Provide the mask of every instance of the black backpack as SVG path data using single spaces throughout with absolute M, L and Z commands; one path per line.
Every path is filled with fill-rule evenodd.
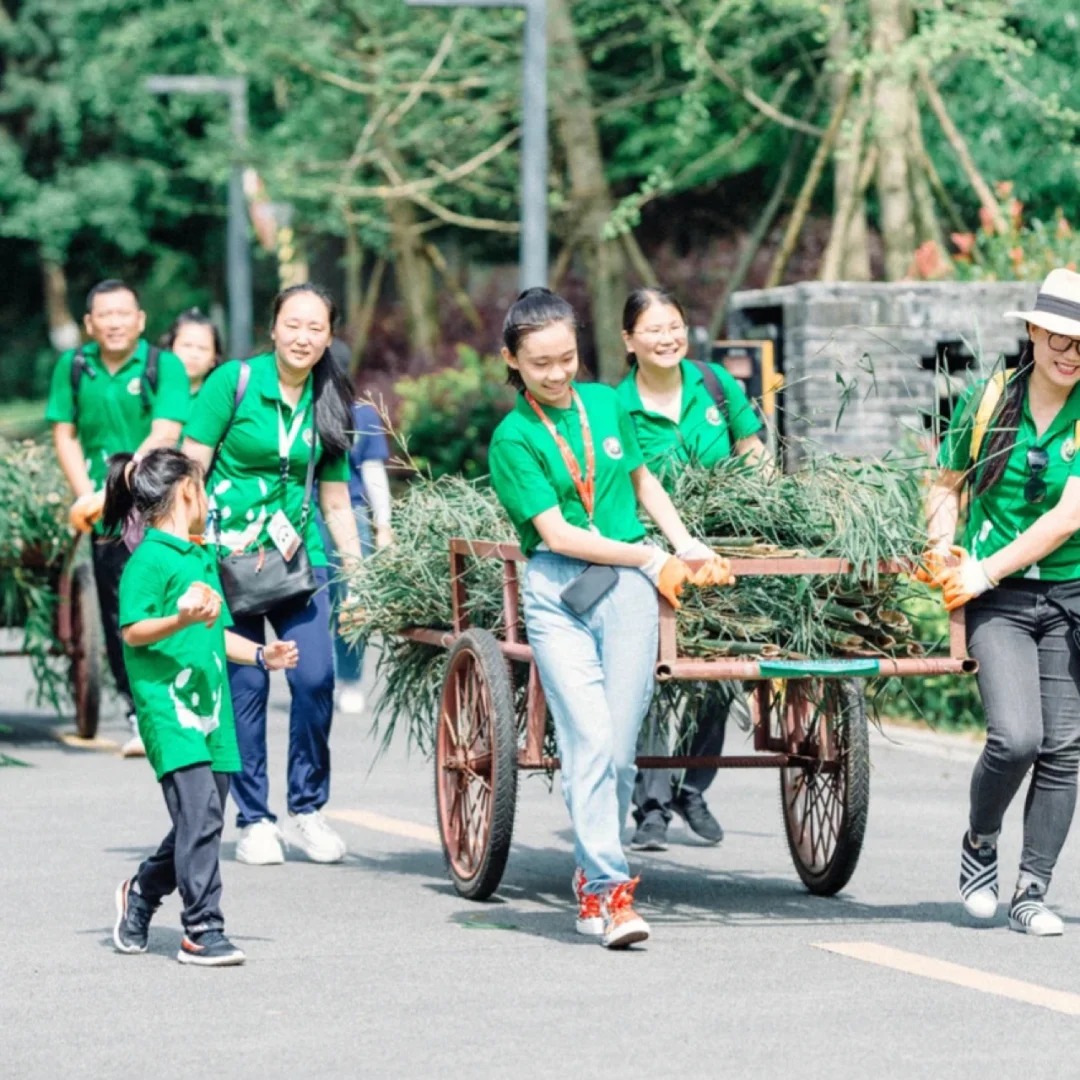
M 149 344 L 144 376 L 140 381 L 140 397 L 144 413 L 149 414 L 151 410 L 151 394 L 157 394 L 159 360 L 161 349 Z M 97 372 L 87 361 L 81 345 L 76 351 L 72 359 L 70 374 L 70 381 L 73 405 L 73 416 L 72 423 L 77 427 L 78 417 L 79 387 L 84 376 L 93 379 L 97 377 Z

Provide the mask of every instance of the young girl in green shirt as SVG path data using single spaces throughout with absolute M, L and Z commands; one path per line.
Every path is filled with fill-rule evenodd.
M 297 647 L 290 640 L 259 646 L 227 630 L 230 615 L 223 605 L 214 557 L 189 538 L 203 531 L 208 506 L 200 466 L 178 450 L 160 447 L 142 457 L 125 453 L 111 456 L 105 490 L 104 521 L 107 532 L 117 531 L 134 508 L 147 524 L 146 534 L 124 569 L 120 584 L 119 615 L 124 653 L 141 737 L 162 789 L 173 827 L 158 848 L 116 892 L 117 918 L 113 935 L 116 948 L 125 953 L 146 952 L 150 919 L 163 898 L 178 888 L 182 897 L 185 934 L 177 958 L 181 963 L 208 966 L 242 964 L 245 955 L 225 937 L 220 907 L 221 883 L 218 859 L 229 776 L 241 768 L 226 672 L 226 660 L 270 670 L 296 667 Z
M 969 823 L 961 842 L 959 889 L 966 913 L 974 920 L 994 920 L 998 909 L 998 838 L 1004 816 L 1030 769 L 1031 778 L 1023 810 L 1023 844 L 1018 879 L 1009 909 L 1009 926 L 1017 931 L 1044 937 L 1063 933 L 1063 921 L 1046 905 L 1046 893 L 1074 813 L 1080 757 L 1080 563 L 1080 389 L 1080 274 L 1059 268 L 1045 279 L 1032 311 L 1006 313 L 1026 321 L 1029 340 L 992 416 L 983 411 L 987 383 L 979 383 L 958 409 L 939 455 L 940 470 L 930 494 L 930 542 L 924 577 L 943 590 L 947 610 L 965 606 L 968 648 L 979 662 L 978 685 L 986 715 L 987 741 L 971 779 Z M 968 486 L 967 514 L 961 547 L 953 547 L 965 482 Z
M 623 948 L 648 937 L 649 927 L 632 906 L 637 878 L 631 879 L 620 839 L 635 779 L 635 745 L 652 695 L 658 631 L 657 591 L 676 607 L 684 584 L 724 584 L 730 580 L 729 564 L 688 533 L 664 489 L 643 463 L 630 419 L 611 387 L 575 383 L 579 365 L 574 311 L 566 301 L 544 288 L 524 291 L 504 318 L 503 356 L 520 393 L 514 410 L 501 422 L 492 439 L 489 458 L 493 485 L 515 528 L 528 561 L 523 582 L 524 613 L 528 639 L 555 726 L 563 789 L 574 831 L 576 862 L 573 884 L 578 904 L 577 931 L 598 936 L 608 948 Z M 638 505 L 658 524 L 678 555 L 644 543 Z M 685 560 L 703 563 L 696 576 Z

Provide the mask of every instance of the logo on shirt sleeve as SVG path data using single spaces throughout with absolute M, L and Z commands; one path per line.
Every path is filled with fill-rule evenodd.
M 604 450 L 608 457 L 614 460 L 620 460 L 623 456 L 623 448 L 618 438 L 612 436 L 604 439 L 602 445 Z

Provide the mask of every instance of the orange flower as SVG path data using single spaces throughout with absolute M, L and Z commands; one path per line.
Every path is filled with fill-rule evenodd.
M 975 233 L 959 233 L 955 232 L 950 235 L 950 238 L 956 247 L 961 257 L 969 258 L 974 248 L 976 241 Z
M 979 209 L 979 214 L 980 224 L 984 232 L 991 235 L 995 233 L 995 216 L 992 210 L 987 205 L 981 205 Z
M 937 244 L 931 239 L 919 246 L 914 255 L 914 277 L 925 280 L 932 280 L 946 276 L 949 271 L 949 264 Z
M 995 190 L 999 198 L 1007 198 L 1012 194 L 1015 184 L 1011 181 L 1000 181 L 995 184 Z
M 1015 269 L 1016 269 L 1018 272 L 1024 260 L 1024 252 L 1021 246 L 1016 246 L 1009 250 L 1009 257 Z
M 1018 200 L 1014 198 L 1008 202 L 1008 213 L 1014 228 L 1019 228 L 1022 222 L 1022 218 L 1023 204 Z

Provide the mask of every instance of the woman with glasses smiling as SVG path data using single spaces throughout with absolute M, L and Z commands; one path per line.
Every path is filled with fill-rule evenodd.
M 762 424 L 738 381 L 719 365 L 696 364 L 687 359 L 688 339 L 685 313 L 679 301 L 667 290 L 641 287 L 630 294 L 623 309 L 623 338 L 631 368 L 616 390 L 631 419 L 645 462 L 669 492 L 678 473 L 688 466 L 711 467 L 735 455 L 759 461 L 768 455 L 760 436 Z M 684 819 L 691 830 L 707 843 L 720 843 L 724 832 L 703 797 L 716 775 L 716 768 L 688 768 L 681 780 L 668 769 L 643 770 L 639 775 L 634 794 L 634 813 L 637 827 L 630 844 L 635 851 L 666 851 L 668 825 L 674 812 Z M 727 717 L 734 713 L 749 717 L 745 696 L 738 683 L 708 683 L 690 728 L 688 753 L 692 756 L 718 756 L 722 753 Z M 642 752 L 664 754 L 668 750 L 654 721 L 643 730 Z
M 1029 340 L 995 407 L 985 382 L 976 385 L 961 403 L 938 457 L 940 468 L 928 502 L 930 543 L 923 578 L 942 590 L 948 611 L 966 605 L 967 644 L 979 662 L 978 685 L 986 715 L 987 741 L 971 780 L 969 826 L 962 839 L 959 889 L 966 913 L 975 920 L 993 920 L 998 910 L 998 839 L 1004 815 L 1030 768 L 1032 773 L 1024 805 L 1023 840 L 1019 876 L 1009 909 L 1010 928 L 1039 937 L 1063 933 L 1063 921 L 1046 906 L 1046 892 L 1075 810 L 1080 750 L 1080 634 L 1074 641 L 1073 628 L 1080 618 L 1080 390 L 1080 274 L 1061 268 L 1046 276 L 1032 310 L 1006 314 L 1026 321 Z M 969 488 L 962 547 L 953 547 L 964 484 Z

